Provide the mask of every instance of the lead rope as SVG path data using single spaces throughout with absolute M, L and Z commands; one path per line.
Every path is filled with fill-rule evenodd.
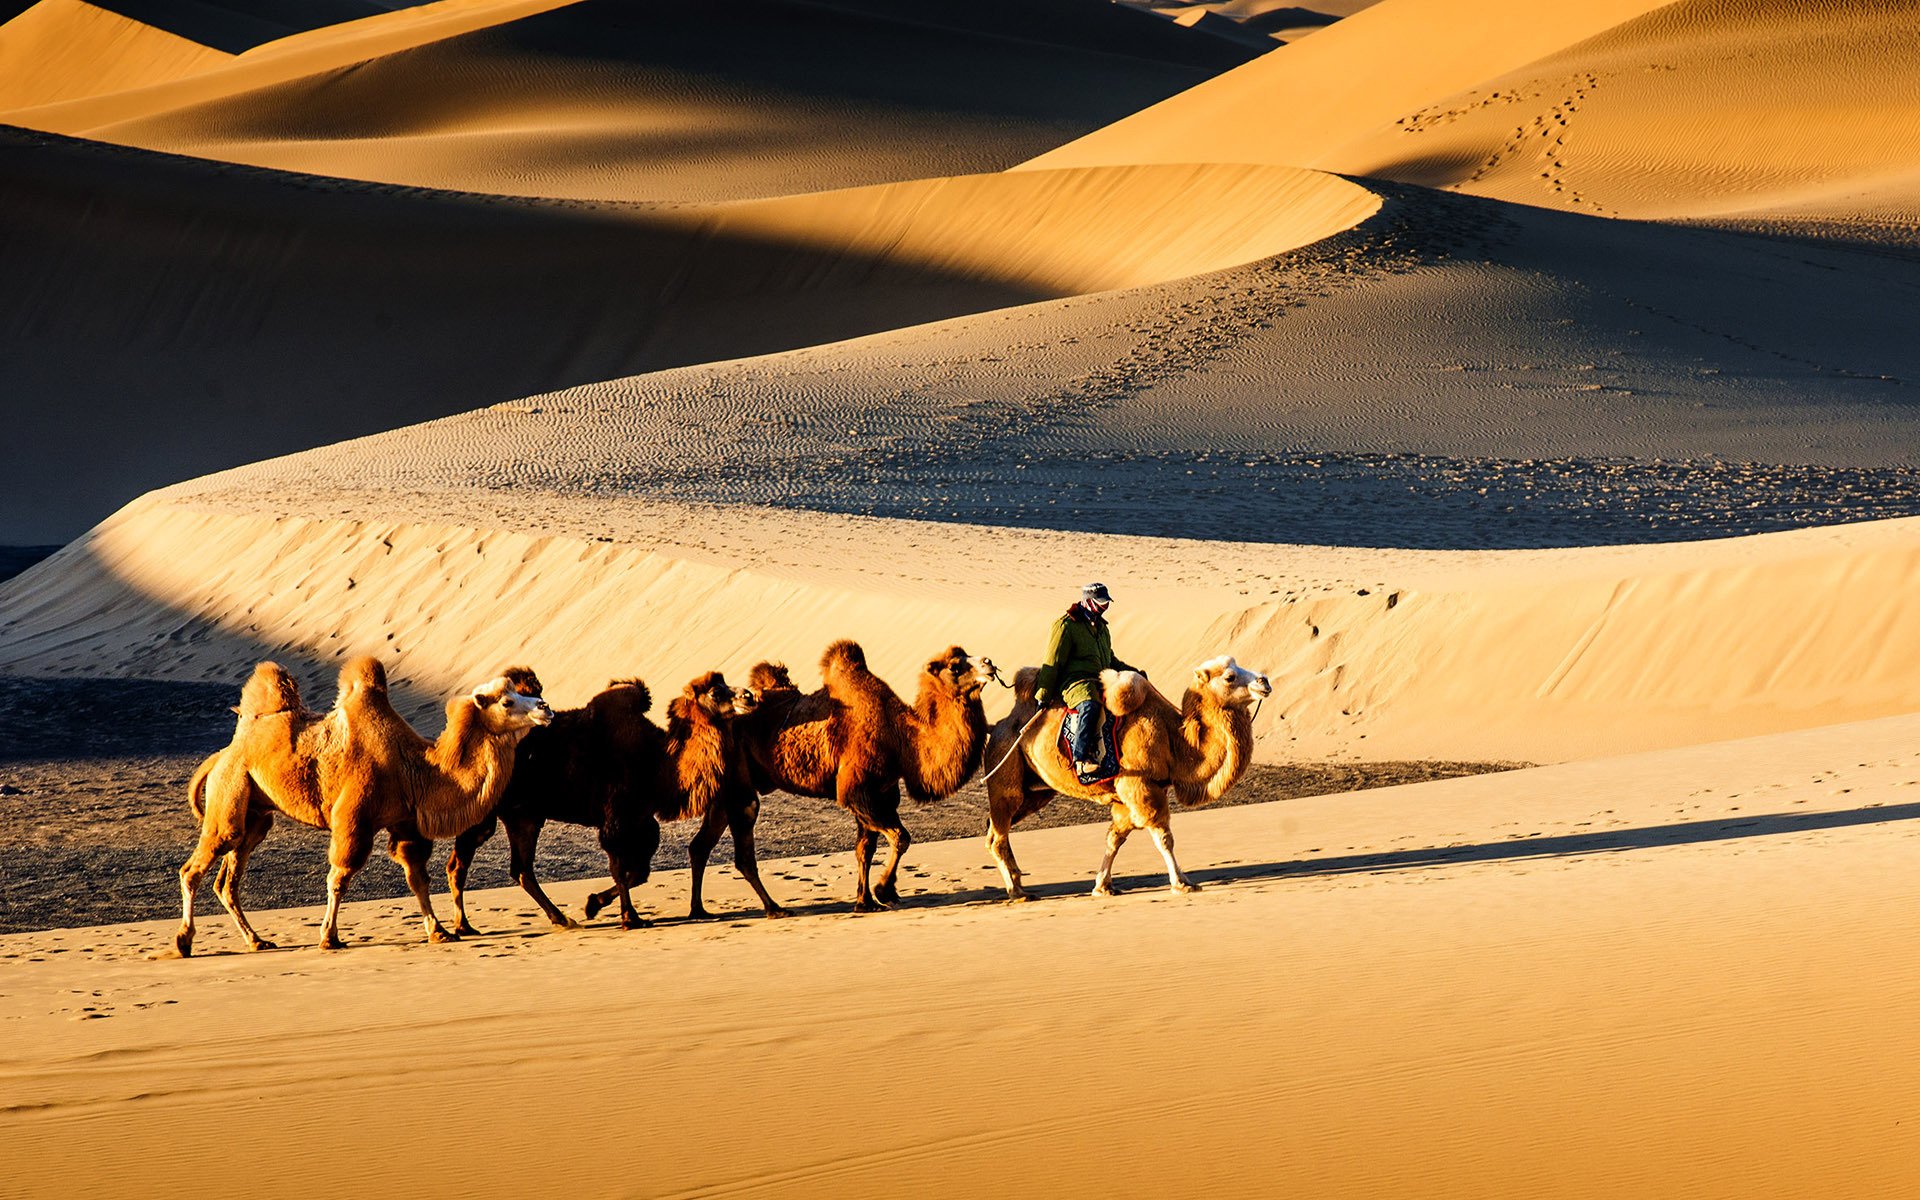
M 982 779 L 988 779 L 1002 767 L 1013 755 L 1019 751 L 1021 743 L 1027 733 L 1039 719 L 1045 715 L 1048 710 L 1042 706 L 1026 723 L 1015 736 L 1013 744 L 1009 749 L 995 765 L 983 774 Z

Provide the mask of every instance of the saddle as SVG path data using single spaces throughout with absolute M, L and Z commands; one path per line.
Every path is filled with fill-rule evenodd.
M 1096 710 L 1101 727 L 1098 736 L 1099 758 L 1097 771 L 1089 775 L 1076 773 L 1076 777 L 1083 786 L 1110 786 L 1119 773 L 1119 740 L 1124 716 L 1117 716 L 1103 707 Z M 1081 719 L 1076 710 L 1067 709 L 1058 740 L 1059 751 L 1069 763 L 1073 762 L 1072 742 L 1075 724 Z

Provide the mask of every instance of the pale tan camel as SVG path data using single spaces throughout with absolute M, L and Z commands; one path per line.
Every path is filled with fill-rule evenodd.
M 201 821 L 200 841 L 180 872 L 184 919 L 174 941 L 177 954 L 190 955 L 194 936 L 194 901 L 200 882 L 216 857 L 226 855 L 214 888 L 251 950 L 272 947 L 252 929 L 240 905 L 240 889 L 248 858 L 271 828 L 275 812 L 331 832 L 328 904 L 319 944 L 326 949 L 343 948 L 337 929 L 339 904 L 351 878 L 365 864 L 376 831 L 388 831 L 391 857 L 404 868 L 432 941 L 456 940 L 431 910 L 425 866 L 433 838 L 453 837 L 493 810 L 511 777 L 516 745 L 527 730 L 552 720 L 535 675 L 527 668 L 514 668 L 446 704 L 446 729 L 434 743 L 419 736 L 391 707 L 384 670 L 375 658 L 357 658 L 342 668 L 335 708 L 323 715 L 303 708 L 293 677 L 275 663 L 261 662 L 244 688 L 234 736 L 229 746 L 206 759 L 192 777 L 188 799 Z
M 1204 805 L 1222 797 L 1241 776 L 1252 755 L 1251 707 L 1272 692 L 1267 676 L 1242 669 L 1231 657 L 1220 657 L 1199 665 L 1178 709 L 1136 672 L 1102 672 L 1107 710 L 1121 715 L 1118 776 L 1109 784 L 1083 785 L 1058 747 L 1065 709 L 1040 710 L 1033 700 L 1035 668 L 1024 668 L 1016 675 L 1016 707 L 991 730 L 986 751 L 990 813 L 986 844 L 1001 869 L 1010 900 L 1028 899 L 1010 844 L 1011 825 L 1063 794 L 1110 808 L 1106 851 L 1093 885 L 1095 895 L 1113 895 L 1112 866 L 1121 846 L 1135 829 L 1148 829 L 1166 863 L 1170 886 L 1175 893 L 1199 890 L 1176 863 L 1170 826 L 1169 789 L 1186 807 Z

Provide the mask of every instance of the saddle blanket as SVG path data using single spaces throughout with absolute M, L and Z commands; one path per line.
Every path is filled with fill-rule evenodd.
M 1093 719 L 1100 721 L 1098 770 L 1090 774 L 1076 774 L 1080 783 L 1089 786 L 1110 783 L 1119 773 L 1119 756 L 1118 739 L 1121 722 L 1103 707 L 1095 707 Z M 1074 761 L 1072 746 L 1077 728 L 1082 719 L 1077 710 L 1067 709 L 1061 728 L 1059 747 L 1061 754 L 1070 763 Z

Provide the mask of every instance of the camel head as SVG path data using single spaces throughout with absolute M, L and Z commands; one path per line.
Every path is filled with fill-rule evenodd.
M 555 714 L 541 695 L 541 686 L 535 674 L 528 668 L 514 667 L 472 690 L 471 698 L 488 729 L 495 733 L 523 733 L 532 727 L 550 725 Z
M 999 670 L 990 658 L 969 656 L 962 647 L 955 645 L 950 647 L 928 662 L 923 669 L 925 674 L 951 692 L 969 699 L 979 694 L 986 684 L 999 678 Z
M 771 661 L 763 661 L 750 668 L 746 688 L 760 698 L 765 698 L 766 694 L 773 691 L 797 691 L 785 664 Z
M 1209 696 L 1224 709 L 1246 709 L 1270 695 L 1273 690 L 1267 675 L 1242 668 L 1231 656 L 1222 656 L 1200 664 L 1195 670 L 1191 686 L 1193 690 Z
M 716 671 L 705 673 L 688 682 L 680 700 L 687 705 L 700 708 L 717 720 L 751 712 L 757 706 L 758 698 L 752 689 L 736 690 L 727 683 L 722 673 Z

